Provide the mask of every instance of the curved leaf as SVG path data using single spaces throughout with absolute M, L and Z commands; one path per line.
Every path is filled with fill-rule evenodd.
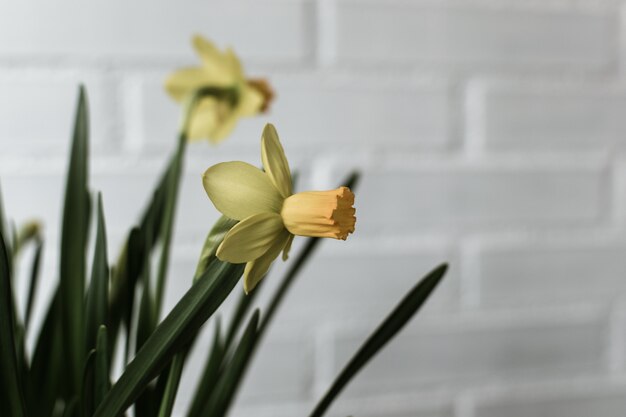
M 0 232 L 0 379 L 2 379 L 3 396 L 8 403 L 8 407 L 11 412 L 11 416 L 20 417 L 26 415 L 21 373 L 16 350 L 16 345 L 14 337 L 15 332 L 14 309 L 13 295 L 11 287 L 11 280 L 10 257 L 5 241 L 4 235 Z
M 417 284 L 404 298 L 384 321 L 366 341 L 348 363 L 335 380 L 332 385 L 310 415 L 310 417 L 319 417 L 323 415 L 333 401 L 348 383 L 367 363 L 371 358 L 375 356 L 384 345 L 394 337 L 426 301 L 445 274 L 448 266 L 444 263 L 432 271 Z
M 96 411 L 93 417 L 117 417 L 138 397 L 148 384 L 160 372 L 197 332 L 202 325 L 221 304 L 238 282 L 243 272 L 244 265 L 234 265 L 216 261 L 211 264 L 205 273 L 187 292 L 146 341 L 136 356 L 128 365 L 125 371 L 114 385 Z

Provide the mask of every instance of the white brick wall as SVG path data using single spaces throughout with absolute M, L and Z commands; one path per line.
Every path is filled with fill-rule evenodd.
M 174 143 L 179 109 L 162 90 L 161 83 L 170 70 L 195 63 L 188 39 L 197 32 L 239 51 L 250 75 L 267 75 L 279 94 L 270 114 L 242 122 L 228 141 L 216 148 L 200 142 L 189 147 L 177 224 L 176 247 L 165 301 L 170 307 L 188 287 L 203 237 L 218 215 L 201 188 L 200 173 L 214 162 L 239 158 L 259 165 L 259 136 L 265 122 L 275 122 L 291 162 L 301 175 L 300 188 L 331 186 L 355 166 L 364 174 L 357 193 L 358 231 L 348 242 L 326 242 L 293 288 L 251 370 L 233 416 L 280 417 L 306 414 L 348 357 L 418 277 L 443 260 L 451 261 L 451 271 L 419 317 L 354 382 L 328 415 L 411 417 L 619 417 L 626 415 L 626 158 L 625 0 L 218 0 L 81 2 L 64 0 L 49 3 L 24 0 L 0 3 L 0 179 L 8 213 L 19 223 L 36 216 L 46 222 L 46 294 L 56 274 L 56 251 L 64 173 L 77 82 L 87 83 L 92 123 L 92 189 L 103 191 L 113 257 L 124 233 L 139 213 Z M 210 334 L 202 335 L 181 388 L 179 410 L 189 401 L 195 375 L 210 343 Z M 285 266 L 278 263 L 259 300 L 265 303 Z

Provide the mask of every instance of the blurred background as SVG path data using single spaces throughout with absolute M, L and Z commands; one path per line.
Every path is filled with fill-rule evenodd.
M 371 417 L 623 417 L 626 413 L 626 85 L 622 60 L 626 53 L 622 31 L 625 5 L 618 0 L 369 0 L 99 1 L 55 0 L 0 2 L 0 177 L 7 213 L 19 224 L 35 217 L 45 223 L 46 246 L 44 300 L 56 279 L 62 190 L 77 87 L 83 81 L 88 89 L 92 122 L 91 189 L 102 190 L 111 244 L 110 257 L 115 260 L 126 231 L 138 217 L 175 143 L 180 108 L 163 92 L 163 79 L 178 67 L 198 65 L 189 40 L 195 32 L 238 51 L 249 76 L 268 78 L 278 94 L 269 114 L 242 121 L 231 138 L 217 147 L 204 142 L 189 145 L 176 227 L 176 242 L 166 300 L 170 308 L 189 287 L 203 239 L 218 215 L 201 186 L 201 172 L 218 161 L 241 160 L 260 165 L 259 137 L 266 121 L 275 123 L 293 170 L 299 171 L 299 190 L 333 188 L 355 167 L 364 174 L 357 190 L 357 232 L 346 242 L 325 241 L 288 296 L 250 372 L 233 416 L 276 417 L 306 415 L 359 344 L 416 281 L 441 261 L 450 261 L 451 271 L 424 310 L 350 386 L 328 415 Z M 192 356 L 177 405 L 183 410 L 211 343 L 207 333 Z M 278 261 L 259 298 L 264 301 L 286 267 Z

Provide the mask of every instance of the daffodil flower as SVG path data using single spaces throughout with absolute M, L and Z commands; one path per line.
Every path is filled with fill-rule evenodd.
M 247 263 L 244 272 L 244 289 L 246 293 L 252 290 L 264 276 L 272 263 L 282 251 L 286 261 L 294 235 L 316 237 L 326 237 L 344 240 L 355 230 L 354 194 L 346 187 L 328 191 L 312 191 L 293 194 L 291 172 L 274 126 L 269 123 L 264 129 L 261 141 L 261 152 L 264 171 L 244 162 L 239 161 L 220 163 L 209 168 L 203 175 L 204 187 L 211 201 L 222 214 L 239 222 L 228 232 L 217 250 L 217 258 L 232 263 Z
M 266 110 L 273 96 L 272 90 L 267 82 L 261 79 L 246 80 L 240 61 L 231 49 L 221 52 L 210 42 L 200 36 L 194 36 L 193 45 L 202 62 L 202 67 L 183 68 L 175 72 L 166 80 L 165 87 L 170 96 L 178 102 L 182 102 L 192 93 L 200 88 L 213 87 L 217 93 L 212 96 L 204 97 L 195 108 L 190 120 L 190 124 L 187 134 L 189 140 L 208 138 L 211 142 L 216 143 L 222 140 L 230 134 L 241 117 L 253 116 Z

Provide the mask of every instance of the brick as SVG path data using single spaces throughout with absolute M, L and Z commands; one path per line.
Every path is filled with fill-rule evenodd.
M 488 150 L 529 150 L 536 151 L 549 150 L 560 151 L 622 148 L 625 144 L 622 133 L 626 127 L 626 122 L 623 115 L 626 110 L 626 94 L 623 88 L 616 86 L 591 85 L 583 87 L 539 85 L 508 85 L 504 83 L 487 83 L 475 87 L 475 98 L 481 108 L 481 114 L 472 127 L 479 132 L 483 132 L 483 136 L 478 138 Z
M 406 395 L 384 394 L 382 392 L 375 395 L 358 398 L 343 398 L 339 400 L 331 408 L 328 415 L 356 415 L 364 417 L 374 417 L 383 415 L 390 417 L 455 417 L 454 406 L 449 395 L 434 393 L 420 394 L 422 393 L 412 392 Z M 437 397 L 445 397 L 443 400 Z
M 477 405 L 474 417 L 529 417 L 534 416 L 557 417 L 622 417 L 626 411 L 626 389 L 617 385 L 611 386 L 601 382 L 596 389 L 577 390 L 567 393 L 554 394 L 541 392 L 534 392 L 532 398 L 527 395 L 508 396 L 500 399 L 493 399 Z
M 491 242 L 478 253 L 479 268 L 476 273 L 480 283 L 481 297 L 483 305 L 497 305 L 502 306 L 538 304 L 547 304 L 595 300 L 607 302 L 626 290 L 623 278 L 626 273 L 622 260 L 623 255 L 626 251 L 626 243 L 617 241 L 594 242 L 590 238 L 584 241 L 560 242 L 523 241 L 511 244 L 504 242 Z
M 93 149 L 100 150 L 112 147 L 116 140 L 113 134 L 117 123 L 113 110 L 114 96 L 110 93 L 112 82 L 107 78 L 83 71 L 64 71 L 59 73 L 32 70 L 34 71 L 0 71 L 0 115 L 0 145 L 3 151 L 3 157 L 24 155 L 33 156 L 65 155 L 68 150 L 72 131 L 79 84 L 85 81 L 89 100 L 91 145 Z
M 264 60 L 296 62 L 305 59 L 310 53 L 311 10 L 308 2 L 292 1 L 263 2 L 245 1 L 232 2 L 222 1 L 209 4 L 193 0 L 157 5 L 147 1 L 140 1 L 128 4 L 119 0 L 88 5 L 77 1 L 65 0 L 52 5 L 29 1 L 11 5 L 0 5 L 0 56 L 17 57 L 45 57 L 54 56 L 105 59 L 116 58 L 138 60 L 149 58 L 161 58 L 191 56 L 189 41 L 191 34 L 198 32 L 214 39 L 221 45 L 230 44 L 245 57 L 259 58 Z
M 411 2 L 359 2 L 351 0 L 340 0 L 337 7 L 337 21 L 336 62 L 343 64 L 387 66 L 417 64 L 436 64 L 493 69 L 497 67 L 535 66 L 596 70 L 605 68 L 615 59 L 617 32 L 617 13 L 608 11 L 587 11 L 572 9 L 548 9 L 524 7 L 512 8 L 490 8 L 474 6 L 449 7 L 430 4 L 415 4 Z
M 601 168 L 567 166 L 557 169 L 545 165 L 521 166 L 517 167 L 513 164 L 489 164 L 448 166 L 444 164 L 418 164 L 411 170 L 398 168 L 363 170 L 364 175 L 356 199 L 359 232 L 363 233 L 382 232 L 398 234 L 406 234 L 416 231 L 429 231 L 450 232 L 537 227 L 561 228 L 597 224 L 606 213 L 606 175 Z
M 401 82 L 373 77 L 356 77 L 348 79 L 311 74 L 298 76 L 270 75 L 269 79 L 277 92 L 277 96 L 268 114 L 241 121 L 231 138 L 220 147 L 232 148 L 237 147 L 257 150 L 259 138 L 265 123 L 269 121 L 275 124 L 283 142 L 292 153 L 304 148 L 303 154 L 332 147 L 334 153 L 343 148 L 352 153 L 356 149 L 437 149 L 450 147 L 450 136 L 448 131 L 450 99 L 447 87 L 437 82 L 415 83 L 408 79 Z M 147 150 L 168 147 L 178 122 L 180 108 L 163 92 L 162 83 L 165 74 L 135 80 L 140 87 L 141 114 L 136 131 L 142 136 L 139 140 Z
M 379 392 L 411 392 L 424 389 L 455 388 L 484 385 L 491 382 L 504 383 L 530 380 L 548 376 L 573 377 L 579 375 L 597 375 L 607 371 L 604 357 L 606 324 L 602 318 L 590 316 L 565 320 L 547 317 L 529 322 L 507 323 L 495 320 L 481 323 L 479 319 L 456 324 L 441 322 L 429 326 L 423 321 L 412 322 L 404 333 L 389 344 L 347 388 L 346 396 L 372 395 Z M 333 334 L 334 351 L 330 374 L 335 375 L 363 341 L 366 334 L 338 328 Z

